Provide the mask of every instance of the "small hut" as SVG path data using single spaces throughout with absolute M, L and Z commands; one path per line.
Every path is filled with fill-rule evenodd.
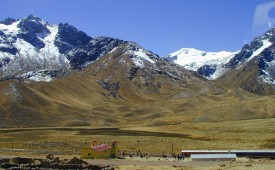
M 102 144 L 98 145 L 96 141 L 93 141 L 90 148 L 84 148 L 82 151 L 82 158 L 85 159 L 97 159 L 112 158 L 116 158 L 118 156 L 117 147 L 117 142 L 115 141 L 113 141 L 111 146 L 110 146 L 106 144 Z

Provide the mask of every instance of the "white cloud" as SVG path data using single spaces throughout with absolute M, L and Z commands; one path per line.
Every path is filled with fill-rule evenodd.
M 275 7 L 275 1 L 272 2 L 263 4 L 257 6 L 255 12 L 254 18 L 253 27 L 256 27 L 266 25 L 266 23 L 272 23 L 270 24 L 275 23 L 275 18 L 271 18 L 269 15 L 270 10 Z

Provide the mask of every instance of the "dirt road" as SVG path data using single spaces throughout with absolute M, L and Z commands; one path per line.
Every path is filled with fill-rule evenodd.
M 183 167 L 187 166 L 188 167 L 197 166 L 214 165 L 218 163 L 216 162 L 208 162 L 210 161 L 204 162 L 195 162 L 195 163 L 189 160 L 180 161 L 172 159 L 170 159 L 166 160 L 162 158 L 161 157 L 159 161 L 158 158 L 151 158 L 147 159 L 145 158 L 141 159 L 137 158 L 131 158 L 127 159 L 105 159 L 107 160 L 97 159 L 92 160 L 90 159 L 85 159 L 86 162 L 93 165 L 109 165 L 113 166 L 130 165 L 137 165 L 156 166 L 166 166 Z
M 135 170 L 139 169 L 139 170 L 143 169 L 154 170 L 178 170 L 187 169 L 198 170 L 205 169 L 203 170 L 218 169 L 225 169 L 244 170 L 248 169 L 271 170 L 275 170 L 275 161 L 267 159 L 252 159 L 252 160 L 244 158 L 238 158 L 237 161 L 193 161 L 186 159 L 183 161 L 178 161 L 171 158 L 167 160 L 160 158 L 154 158 L 152 157 L 148 159 L 142 158 L 144 159 L 138 158 L 115 159 L 101 160 L 84 160 L 89 163 L 95 165 L 112 165 L 115 169 L 124 170 Z

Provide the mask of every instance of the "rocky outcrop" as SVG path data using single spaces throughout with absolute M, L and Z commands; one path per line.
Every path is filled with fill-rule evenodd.
M 68 60 L 69 60 L 72 67 L 72 68 L 76 69 L 80 69 L 88 63 L 94 61 L 100 57 L 108 53 L 113 50 L 113 49 L 126 42 L 121 40 L 108 37 L 99 37 L 95 38 L 87 44 L 83 46 L 81 46 L 70 51 L 66 56 Z
M 4 158 L 0 158 L 0 168 L 7 169 L 58 169 L 83 169 L 104 170 L 113 170 L 114 168 L 108 165 L 102 166 L 95 165 L 91 165 L 84 161 L 75 157 L 68 161 L 64 160 L 61 160 L 57 157 L 53 158 L 55 157 L 52 155 L 47 155 L 47 158 L 52 158 L 50 159 L 33 158 L 25 157 Z
M 55 36 L 54 44 L 59 48 L 59 52 L 62 54 L 64 54 L 68 52 L 70 50 L 76 47 L 87 44 L 92 38 L 85 33 L 81 31 L 78 30 L 72 26 L 67 23 L 63 24 L 62 23 L 58 25 L 58 32 L 56 38 Z

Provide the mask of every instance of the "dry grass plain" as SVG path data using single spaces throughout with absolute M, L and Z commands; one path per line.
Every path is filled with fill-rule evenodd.
M 199 170 L 203 169 L 210 170 L 218 170 L 227 169 L 240 170 L 253 169 L 274 170 L 275 164 L 275 160 L 265 159 L 255 159 L 239 158 L 235 161 L 194 161 L 186 159 L 183 161 L 176 161 L 173 159 L 163 160 L 159 160 L 155 158 L 144 159 L 136 158 L 129 158 L 124 160 L 88 160 L 88 162 L 95 163 L 95 162 L 99 164 L 105 162 L 111 165 L 118 170 L 144 170 L 142 169 L 151 170 L 171 170 L 169 169 L 176 170 Z
M 117 127 L 101 128 L 88 126 L 68 127 L 45 127 L 23 128 L 0 128 L 0 156 L 17 156 L 44 157 L 49 153 L 64 159 L 70 159 L 75 156 L 80 157 L 81 149 L 89 146 L 91 141 L 96 140 L 103 143 L 109 143 L 115 140 L 118 142 L 119 150 L 134 154 L 138 151 L 152 155 L 155 154 L 159 155 L 163 153 L 171 154 L 172 152 L 177 153 L 184 149 L 275 149 L 275 118 L 261 119 L 230 121 L 208 122 L 181 123 L 173 125 L 147 126 L 136 127 L 135 125 L 122 127 Z M 203 163 L 191 162 L 186 159 L 187 163 L 179 166 L 173 165 L 156 165 L 158 160 L 150 160 L 155 158 L 151 158 L 146 161 L 153 161 L 145 164 L 136 162 L 131 165 L 114 165 L 114 168 L 120 170 L 138 170 L 145 169 L 154 170 L 161 169 L 166 170 L 171 169 L 178 170 L 193 169 L 191 170 L 206 169 L 235 169 L 239 170 L 248 169 L 256 169 L 273 170 L 275 167 L 275 160 L 255 160 L 239 159 L 234 162 L 209 162 Z
M 266 159 L 258 160 L 237 159 L 237 161 L 229 162 L 188 162 L 188 160 L 184 166 L 158 166 L 138 165 L 125 165 L 115 166 L 113 167 L 117 170 L 145 170 L 143 169 L 150 170 L 203 170 L 229 170 L 227 169 L 234 170 L 245 170 L 249 169 L 258 170 L 274 170 L 275 165 L 275 161 L 273 160 L 264 160 Z
M 80 156 L 82 147 L 88 147 L 91 141 L 96 140 L 102 143 L 110 143 L 114 140 L 118 141 L 119 149 L 128 153 L 135 153 L 140 150 L 142 153 L 159 154 L 165 153 L 170 154 L 173 152 L 178 153 L 182 150 L 193 149 L 275 149 L 275 118 L 270 119 L 260 119 L 236 121 L 218 122 L 186 123 L 175 125 L 167 125 L 155 127 L 120 127 L 106 128 L 86 127 L 57 127 L 23 128 L 5 128 L 0 130 L 0 147 L 1 155 L 43 156 L 49 152 L 62 157 Z

